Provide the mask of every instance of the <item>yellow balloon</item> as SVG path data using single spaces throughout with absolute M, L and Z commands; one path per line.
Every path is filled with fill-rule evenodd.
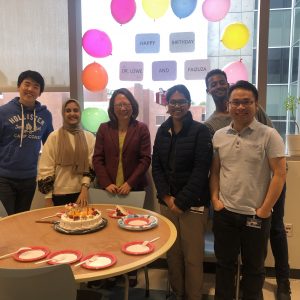
M 170 0 L 142 0 L 142 5 L 143 9 L 148 16 L 153 19 L 157 19 L 165 14 L 170 4 Z
M 238 22 L 230 24 L 224 29 L 224 31 L 221 40 L 225 47 L 226 47 L 233 50 L 237 50 L 243 48 L 247 43 L 249 39 L 250 33 L 247 27 L 247 26 L 242 23 Z

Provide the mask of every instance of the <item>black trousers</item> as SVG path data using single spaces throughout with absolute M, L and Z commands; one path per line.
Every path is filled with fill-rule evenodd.
M 5 208 L 9 216 L 10 215 L 21 212 L 30 210 L 31 205 L 34 195 L 36 187 L 36 177 L 24 179 L 0 177 L 0 200 Z
M 270 242 L 275 262 L 275 266 L 276 276 L 277 281 L 289 279 L 290 273 L 290 269 L 288 261 L 288 246 L 286 233 L 284 223 L 284 210 L 286 189 L 286 185 L 284 185 L 282 192 L 278 200 L 273 208 L 270 236 Z
M 256 228 L 247 226 L 247 220 L 250 216 L 239 214 L 223 209 L 214 213 L 213 226 L 213 230 L 215 238 L 215 253 L 217 260 L 215 300 L 230 300 L 234 299 L 236 266 L 238 255 L 241 251 L 242 262 L 243 300 L 258 300 L 263 287 L 265 276 L 264 262 L 267 254 L 267 247 L 270 230 L 271 218 L 263 219 L 257 217 L 261 222 L 261 228 Z
M 54 195 L 53 194 L 52 199 L 54 206 L 65 205 L 69 203 L 75 203 L 77 200 L 80 193 L 73 193 L 71 194 L 58 195 Z

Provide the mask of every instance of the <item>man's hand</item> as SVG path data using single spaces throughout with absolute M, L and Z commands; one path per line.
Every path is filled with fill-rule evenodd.
M 117 194 L 118 192 L 118 188 L 115 184 L 111 184 L 105 188 L 106 191 L 110 193 Z
M 124 195 L 128 195 L 132 188 L 131 187 L 127 182 L 124 182 L 118 189 L 118 194 Z

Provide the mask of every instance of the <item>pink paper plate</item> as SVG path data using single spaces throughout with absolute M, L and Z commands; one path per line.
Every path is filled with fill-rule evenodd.
M 21 262 L 30 262 L 39 260 L 45 258 L 50 252 L 50 251 L 47 247 L 39 246 L 29 246 L 27 247 L 31 249 L 25 249 L 21 250 L 15 254 L 13 256 L 14 259 Z
M 143 245 L 143 244 L 144 241 L 133 241 L 124 244 L 121 249 L 124 253 L 132 255 L 142 255 L 150 253 L 155 249 L 154 244 L 150 243 L 145 244 L 147 245 Z
M 80 251 L 76 250 L 61 250 L 63 251 L 59 251 L 51 253 L 47 258 L 48 259 L 52 258 L 53 260 L 48 261 L 47 263 L 51 265 L 58 264 L 71 264 L 76 262 L 80 260 L 82 256 L 82 254 Z
M 95 253 L 88 255 L 81 260 L 83 261 L 92 258 L 91 261 L 88 261 L 80 266 L 84 267 L 82 268 L 91 269 L 97 269 L 95 270 L 107 268 L 113 265 L 117 262 L 117 259 L 115 255 L 111 253 L 105 252 L 98 252 L 100 253 Z
M 135 226 L 145 226 L 149 224 L 152 221 L 148 219 L 150 218 L 142 217 L 137 217 L 135 218 L 128 218 L 124 220 L 124 224 L 126 225 Z

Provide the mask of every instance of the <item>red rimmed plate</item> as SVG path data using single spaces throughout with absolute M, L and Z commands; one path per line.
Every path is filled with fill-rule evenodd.
M 150 224 L 151 222 L 151 220 L 149 218 L 145 217 L 135 217 L 131 218 L 128 218 L 124 220 L 124 224 L 126 225 L 133 226 L 146 226 Z
M 110 267 L 116 263 L 117 261 L 117 259 L 115 255 L 107 252 L 101 252 L 97 253 L 91 254 L 83 258 L 82 261 L 89 259 L 91 260 L 89 261 L 88 261 L 81 265 L 83 267 L 87 269 L 94 269 L 99 270 L 97 269 L 102 269 Z
M 147 245 L 143 245 L 143 244 L 144 241 L 133 241 L 124 244 L 121 249 L 124 253 L 132 255 L 142 255 L 150 253 L 153 251 L 154 251 L 154 244 L 150 243 L 145 244 Z
M 82 254 L 80 251 L 76 250 L 61 250 L 63 251 L 59 251 L 51 253 L 47 258 L 47 259 L 51 259 L 51 258 L 53 259 L 47 262 L 47 263 L 51 265 L 58 264 L 71 264 L 76 262 L 80 260 L 82 256 Z
M 30 262 L 39 260 L 45 258 L 50 252 L 50 251 L 47 247 L 37 246 L 29 246 L 30 249 L 25 249 L 21 250 L 15 254 L 13 256 L 14 259 L 21 262 Z

